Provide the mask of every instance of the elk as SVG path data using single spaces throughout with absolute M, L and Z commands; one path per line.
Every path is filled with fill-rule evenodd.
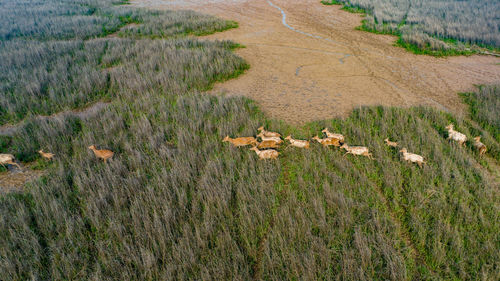
M 454 126 L 453 124 L 449 124 L 449 125 L 445 127 L 448 131 L 449 135 L 447 139 L 453 139 L 453 140 L 458 142 L 461 145 L 465 145 L 465 143 L 467 139 L 466 135 L 454 130 Z
M 479 136 L 478 136 L 474 138 L 474 147 L 478 150 L 480 155 L 482 155 L 486 153 L 487 149 L 486 145 L 480 141 L 481 137 Z
M 18 168 L 22 168 L 15 162 L 14 163 L 15 157 L 11 154 L 0 154 L 0 164 L 5 168 L 6 168 L 5 164 L 10 165 L 14 165 L 18 167 Z
M 312 138 L 317 141 L 325 147 L 330 146 L 334 146 L 338 147 L 342 144 L 340 144 L 340 140 L 336 138 L 327 138 L 321 139 L 317 136 L 316 136 Z
M 259 130 L 262 135 L 263 133 L 263 136 L 268 137 L 275 137 L 279 138 L 282 136 L 278 133 L 274 132 L 266 131 L 263 126 L 262 126 L 257 129 L 258 130 Z
M 47 159 L 48 160 L 53 160 L 53 157 L 56 155 L 52 153 L 46 153 L 42 151 L 44 150 L 39 150 L 38 152 L 42 157 L 43 158 Z
M 279 148 L 279 146 L 275 141 L 267 140 L 268 141 L 263 141 L 259 143 L 258 143 L 257 147 L 260 149 L 277 148 Z
M 223 140 L 223 142 L 229 142 L 235 146 L 236 147 L 240 147 L 250 145 L 255 145 L 257 144 L 257 140 L 253 137 L 247 137 L 231 138 L 228 136 L 226 136 Z
M 289 136 L 286 137 L 285 140 L 288 140 L 292 146 L 300 148 L 304 148 L 308 149 L 310 146 L 310 145 L 309 141 L 303 140 L 301 140 L 293 139 L 290 134 Z
M 394 148 L 398 146 L 398 143 L 397 142 L 393 142 L 391 141 L 387 138 L 383 141 L 385 142 L 387 146 L 394 147 Z
M 324 133 L 325 133 L 328 138 L 334 138 L 339 139 L 339 140 L 342 144 L 345 140 L 345 138 L 342 134 L 332 133 L 330 132 L 328 128 L 325 128 L 321 131 Z
M 372 154 L 370 153 L 368 148 L 363 146 L 349 146 L 345 143 L 340 147 L 346 150 L 346 153 L 343 155 L 345 156 L 348 154 L 358 155 L 365 156 L 372 160 L 373 160 Z
M 403 157 L 405 161 L 416 163 L 421 167 L 426 163 L 424 160 L 423 156 L 407 152 L 407 150 L 408 149 L 404 148 L 399 151 L 403 153 Z
M 277 143 L 278 144 L 280 144 L 284 141 L 279 137 L 269 137 L 265 136 L 262 132 L 258 134 L 257 137 L 261 138 L 262 141 L 273 141 Z
M 101 159 L 106 163 L 108 159 L 110 159 L 114 154 L 112 151 L 108 150 L 99 150 L 93 145 L 92 145 L 88 147 L 88 148 L 93 151 L 96 157 Z
M 260 150 L 256 147 L 255 146 L 250 149 L 251 150 L 255 151 L 257 155 L 258 155 L 260 160 L 269 159 L 277 159 L 279 154 L 279 152 L 273 149 L 267 150 Z

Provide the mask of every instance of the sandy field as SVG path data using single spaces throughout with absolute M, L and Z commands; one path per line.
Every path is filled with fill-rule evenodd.
M 414 55 L 401 48 L 393 46 L 396 37 L 369 33 L 355 30 L 363 17 L 340 10 L 340 6 L 324 6 L 317 0 L 195 0 L 188 1 L 169 0 L 133 0 L 132 5 L 156 9 L 189 9 L 236 21 L 240 24 L 239 28 L 208 36 L 205 39 L 230 39 L 247 47 L 236 52 L 250 63 L 251 69 L 245 74 L 236 79 L 217 84 L 213 93 L 225 92 L 229 95 L 243 95 L 255 100 L 268 116 L 292 123 L 302 123 L 313 120 L 347 116 L 353 108 L 365 105 L 409 106 L 426 105 L 460 114 L 464 113 L 464 106 L 456 93 L 472 90 L 473 85 L 500 81 L 500 58 L 491 56 L 481 56 L 438 58 L 421 55 Z

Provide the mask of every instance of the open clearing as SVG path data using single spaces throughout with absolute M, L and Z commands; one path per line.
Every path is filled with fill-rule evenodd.
M 439 58 L 412 54 L 401 48 L 391 46 L 397 37 L 376 34 L 355 30 L 360 24 L 361 16 L 340 10 L 340 6 L 324 6 L 317 0 L 290 1 L 286 0 L 194 0 L 188 1 L 170 0 L 133 0 L 134 6 L 163 9 L 190 9 L 236 21 L 240 24 L 239 28 L 208 36 L 205 38 L 232 40 L 247 47 L 236 52 L 251 64 L 249 72 L 235 79 L 214 86 L 214 92 L 225 92 L 229 95 L 243 95 L 254 99 L 268 116 L 294 123 L 304 123 L 308 121 L 347 116 L 353 108 L 364 105 L 408 106 L 429 105 L 439 109 L 461 114 L 464 107 L 456 92 L 471 91 L 474 84 L 482 84 L 500 81 L 500 58 L 489 56 L 479 56 Z

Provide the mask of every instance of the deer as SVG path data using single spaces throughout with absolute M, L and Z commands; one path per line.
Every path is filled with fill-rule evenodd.
M 105 162 L 103 163 L 107 163 L 107 160 L 114 156 L 113 155 L 115 153 L 109 150 L 99 150 L 93 145 L 92 145 L 88 147 L 88 148 L 93 151 L 96 157 L 101 159 Z
M 478 137 L 474 137 L 474 147 L 479 151 L 479 155 L 482 155 L 486 153 L 487 149 L 486 145 L 480 141 L 481 137 L 482 136 L 476 136 Z
M 278 144 L 280 144 L 284 141 L 279 137 L 269 137 L 265 136 L 262 132 L 258 134 L 257 137 L 261 138 L 262 141 L 273 141 L 277 143 Z
M 288 140 L 292 146 L 300 148 L 304 148 L 308 149 L 310 146 L 310 145 L 309 141 L 303 140 L 301 140 L 293 139 L 290 134 L 289 136 L 286 137 L 285 140 Z
M 454 130 L 454 126 L 453 124 L 449 124 L 449 125 L 445 127 L 448 131 L 449 135 L 447 139 L 447 140 L 452 139 L 457 142 L 461 145 L 465 146 L 465 143 L 467 139 L 466 135 Z
M 263 126 L 262 126 L 257 129 L 258 130 L 259 130 L 261 134 L 262 134 L 266 137 L 275 137 L 279 138 L 282 136 L 278 133 L 274 132 L 266 131 Z
M 278 145 L 275 141 L 267 140 L 268 141 L 263 141 L 259 143 L 258 143 L 257 147 L 260 149 L 277 148 L 279 148 L 279 143 Z
M 255 145 L 257 144 L 257 140 L 253 137 L 247 137 L 231 138 L 228 136 L 226 136 L 223 140 L 223 142 L 229 142 L 234 145 L 232 146 L 239 147 L 250 145 Z
M 397 146 L 398 148 L 398 144 L 397 142 L 393 142 L 391 141 L 387 138 L 383 140 L 385 141 L 383 142 L 385 142 L 387 146 L 396 148 Z
M 277 159 L 279 154 L 279 152 L 273 149 L 265 150 L 260 150 L 256 147 L 255 146 L 249 149 L 255 151 L 257 155 L 258 155 L 260 160 L 269 159 Z
M 345 140 L 345 138 L 342 134 L 332 133 L 330 132 L 328 128 L 324 128 L 322 131 L 322 133 L 326 133 L 324 134 L 329 138 L 334 138 L 339 139 L 339 140 L 342 144 Z
M 14 165 L 18 167 L 19 169 L 21 168 L 20 165 L 15 162 L 14 163 L 15 157 L 11 154 L 0 154 L 0 163 L 4 168 L 8 168 L 4 165 Z
M 399 151 L 402 153 L 403 153 L 403 157 L 405 161 L 413 162 L 418 164 L 421 169 L 424 163 L 425 165 L 426 163 L 424 160 L 423 156 L 407 152 L 407 150 L 408 149 L 404 148 Z
M 39 150 L 38 152 L 42 157 L 43 158 L 47 159 L 48 160 L 53 160 L 53 157 L 56 155 L 52 153 L 46 153 L 42 151 L 44 150 Z
M 359 155 L 367 157 L 372 160 L 373 160 L 372 154 L 370 153 L 368 148 L 363 146 L 349 146 L 345 143 L 340 147 L 346 150 L 346 153 L 343 155 L 345 156 L 348 154 Z
M 316 136 L 312 138 L 312 139 L 317 141 L 325 147 L 330 146 L 334 146 L 338 147 L 342 144 L 340 144 L 340 140 L 336 138 L 328 138 L 320 139 L 316 134 Z

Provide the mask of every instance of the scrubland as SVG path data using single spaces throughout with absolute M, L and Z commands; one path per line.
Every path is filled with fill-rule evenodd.
M 497 51 L 500 46 L 500 23 L 498 17 L 500 13 L 500 2 L 491 0 L 483 1 L 466 1 L 448 0 L 444 1 L 424 0 L 413 1 L 407 0 L 373 1 L 369 0 L 324 0 L 323 4 L 340 4 L 345 6 L 342 8 L 349 11 L 367 13 L 360 29 L 375 32 L 392 34 L 400 36 L 398 44 L 414 52 L 435 55 L 446 55 L 469 54 L 479 51 L 479 47 L 488 47 Z
M 18 54 L 3 63 L 1 84 L 2 124 L 24 120 L 11 135 L 0 136 L 0 152 L 11 152 L 24 163 L 31 162 L 48 173 L 18 192 L 0 195 L 0 276 L 6 280 L 46 279 L 123 280 L 172 279 L 216 280 L 239 279 L 451 280 L 496 280 L 499 276 L 500 211 L 498 181 L 489 174 L 488 165 L 468 141 L 465 148 L 448 141 L 445 126 L 450 123 L 469 137 L 480 135 L 491 150 L 486 156 L 498 160 L 499 142 L 493 123 L 498 121 L 498 86 L 482 87 L 477 93 L 465 94 L 471 107 L 470 118 L 421 107 L 408 109 L 375 107 L 357 109 L 347 118 L 313 122 L 299 127 L 266 118 L 252 101 L 241 97 L 210 96 L 200 92 L 214 83 L 241 74 L 249 66 L 230 50 L 238 45 L 230 42 L 208 42 L 187 36 L 182 19 L 174 24 L 175 12 L 169 12 L 161 26 L 178 25 L 173 33 L 166 35 L 129 36 L 126 31 L 123 38 L 85 39 L 106 36 L 82 30 L 82 38 L 70 39 L 12 36 L 1 41 L 1 56 Z M 246 148 L 237 149 L 221 141 L 224 136 L 252 136 L 263 123 L 271 130 L 302 139 L 311 138 L 325 127 L 344 134 L 348 144 L 369 146 L 376 160 L 346 156 L 337 148 L 326 149 L 315 143 L 309 150 L 282 147 L 277 161 L 259 161 L 254 153 Z M 422 168 L 401 161 L 397 151 L 382 144 L 387 136 L 412 152 L 423 155 L 428 163 Z M 67 108 L 78 108 L 103 99 L 110 104 L 88 116 L 66 114 L 49 118 L 35 118 L 37 114 L 52 114 Z M 107 165 L 98 160 L 87 147 L 91 144 L 114 151 L 116 155 Z M 35 152 L 41 148 L 58 154 L 53 164 L 43 161 Z M 206 17 L 192 13 L 189 22 L 205 21 Z M 191 34 L 204 33 L 205 25 L 196 25 Z M 129 9 L 125 7 L 107 5 L 106 9 Z M 224 27 L 233 27 L 234 23 L 217 22 Z

